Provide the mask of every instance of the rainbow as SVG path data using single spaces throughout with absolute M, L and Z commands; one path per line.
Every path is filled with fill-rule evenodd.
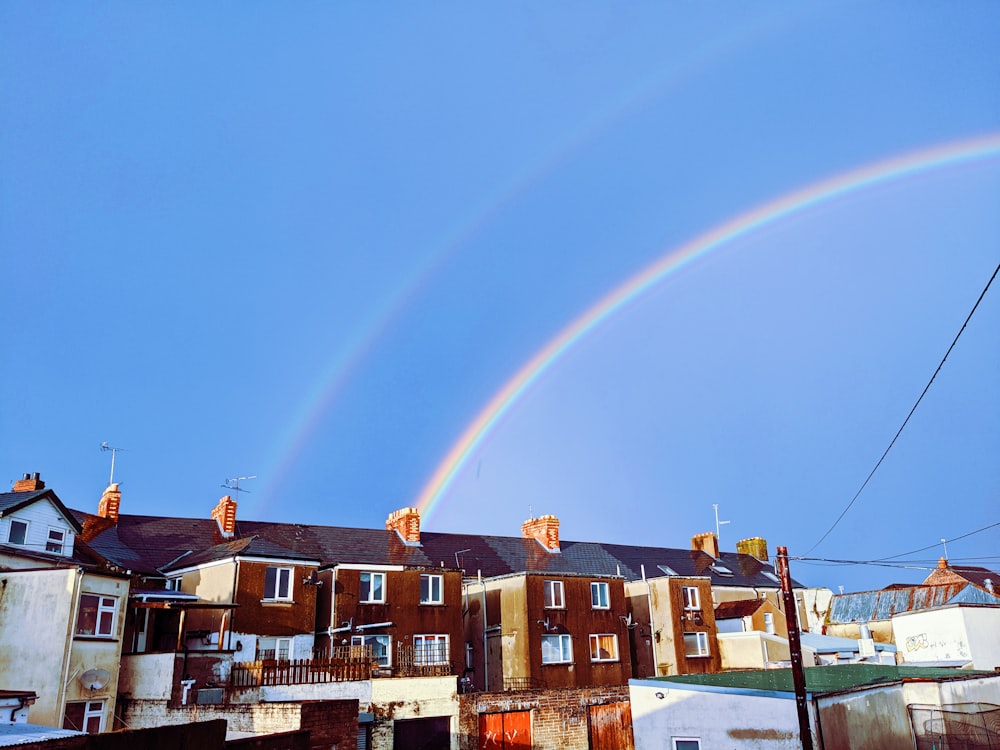
M 496 393 L 463 432 L 424 486 L 415 504 L 425 519 L 429 517 L 467 460 L 503 417 L 536 381 L 571 348 L 603 322 L 675 272 L 703 256 L 749 234 L 796 214 L 854 193 L 909 177 L 949 167 L 1000 156 L 1000 132 L 985 136 L 939 145 L 880 161 L 816 182 L 742 214 L 669 251 L 601 299 L 563 329 L 522 366 L 510 380 Z

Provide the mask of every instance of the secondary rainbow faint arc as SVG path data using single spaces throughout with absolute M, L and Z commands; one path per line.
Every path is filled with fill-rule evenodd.
M 851 193 L 918 174 L 977 160 L 1000 156 L 1000 133 L 993 133 L 982 137 L 944 144 L 876 162 L 809 185 L 742 214 L 669 251 L 601 299 L 568 325 L 532 357 L 492 398 L 463 432 L 422 490 L 415 504 L 425 519 L 430 515 L 466 461 L 504 415 L 539 377 L 575 344 L 604 320 L 660 282 L 670 274 L 704 255 L 748 234 L 792 215 Z

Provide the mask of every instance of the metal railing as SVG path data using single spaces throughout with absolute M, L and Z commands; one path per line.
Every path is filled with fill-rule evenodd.
M 960 704 L 931 705 L 911 704 L 907 706 L 918 750 L 1000 750 L 1000 705 L 985 703 L 964 703 Z

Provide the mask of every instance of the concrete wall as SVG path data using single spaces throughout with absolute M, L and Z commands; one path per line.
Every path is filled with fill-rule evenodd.
M 453 750 L 458 750 L 459 702 L 457 692 L 457 677 L 451 676 L 389 679 L 376 679 L 371 681 L 371 703 L 367 706 L 361 704 L 361 709 L 373 713 L 372 743 L 373 747 L 393 748 L 393 722 L 398 719 L 407 719 L 449 716 L 451 729 Z
M 972 703 L 990 703 L 1000 705 L 1000 674 L 979 677 L 955 679 L 943 681 L 916 681 L 903 683 L 904 704 L 924 704 L 941 706 L 947 704 Z
M 906 613 L 893 616 L 892 622 L 897 650 L 902 664 L 918 664 L 922 662 L 954 661 L 971 662 L 973 657 L 970 647 L 962 608 L 955 606 Z
M 39 698 L 29 711 L 29 723 L 62 727 L 66 701 L 104 701 L 104 728 L 110 729 L 117 691 L 121 646 L 128 582 L 124 579 L 87 573 L 75 567 L 59 569 L 3 572 L 0 577 L 0 674 L 5 675 L 6 689 L 34 690 Z M 80 637 L 75 635 L 80 593 L 92 593 L 118 597 L 113 634 L 109 637 Z M 106 686 L 90 689 L 81 684 L 78 677 L 90 669 L 106 669 L 111 678 Z
M 629 685 L 636 750 L 659 750 L 672 747 L 671 740 L 678 737 L 699 738 L 702 748 L 725 748 L 729 750 L 801 750 L 795 701 L 791 693 L 781 694 L 723 691 L 652 680 L 631 680 Z M 814 737 L 814 747 L 819 746 Z
M 872 687 L 852 693 L 844 693 L 817 699 L 823 736 L 823 743 L 826 748 L 877 748 L 881 750 L 910 750 L 914 747 L 902 684 L 895 684 L 885 687 Z

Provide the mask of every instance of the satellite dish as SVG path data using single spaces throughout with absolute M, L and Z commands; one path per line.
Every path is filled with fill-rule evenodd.
M 96 668 L 87 670 L 78 677 L 79 681 L 83 687 L 89 690 L 100 690 L 106 687 L 110 681 L 111 674 L 108 670 L 100 668 Z

